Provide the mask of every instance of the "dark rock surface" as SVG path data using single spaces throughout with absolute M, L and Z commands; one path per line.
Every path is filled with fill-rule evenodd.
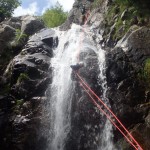
M 44 23 L 40 20 L 35 17 L 31 16 L 25 16 L 22 20 L 22 24 L 21 29 L 22 33 L 29 35 L 28 36 L 33 34 L 40 30 L 40 29 L 44 28 Z
M 148 150 L 149 148 L 148 143 L 143 142 L 149 140 L 149 126 L 147 125 L 146 118 L 150 109 L 150 106 L 145 104 L 150 102 L 146 97 L 147 89 L 145 85 L 140 79 L 138 75 L 142 69 L 144 65 L 145 60 L 150 57 L 149 49 L 150 45 L 149 40 L 149 29 L 143 26 L 142 28 L 129 32 L 126 34 L 113 50 L 107 52 L 106 58 L 107 68 L 106 73 L 107 77 L 108 89 L 107 94 L 113 109 L 116 114 L 121 120 L 127 128 L 132 126 L 135 136 L 144 149 Z M 129 147 L 126 148 L 126 143 L 123 149 L 129 149 Z M 143 128 L 143 132 L 138 131 Z M 144 104 L 142 105 L 139 107 L 140 104 Z
M 9 149 L 18 150 L 22 150 L 26 149 L 31 150 L 35 149 L 38 150 L 42 150 L 46 145 L 46 140 L 44 136 L 40 133 L 41 127 L 42 121 L 41 121 L 44 116 L 42 116 L 43 106 L 45 102 L 46 104 L 45 92 L 48 86 L 51 82 L 51 67 L 49 66 L 51 57 L 53 56 L 53 51 L 54 47 L 58 45 L 58 39 L 56 35 L 54 30 L 48 29 L 44 29 L 30 37 L 29 41 L 25 46 L 23 50 L 11 61 L 4 75 L 5 79 L 10 82 L 10 92 L 12 99 L 7 96 L 0 99 L 0 114 L 1 112 L 0 121 L 0 128 L 2 132 L 0 138 L 2 142 L 2 146 L 3 150 Z
M 26 45 L 17 46 L 15 45 L 12 50 L 17 56 L 13 58 L 14 54 L 9 60 L 10 62 L 6 70 L 6 64 L 0 66 L 0 85 L 2 89 L 0 92 L 0 145 L 3 150 L 44 150 L 47 146 L 47 139 L 41 131 L 44 124 L 45 117 L 42 112 L 45 104 L 47 100 L 45 96 L 45 92 L 52 79 L 50 60 L 53 56 L 53 50 L 58 44 L 58 39 L 53 29 L 42 29 L 44 27 L 43 23 L 34 17 L 28 16 L 22 17 L 15 17 L 0 23 L 0 54 L 5 51 L 5 48 L 12 46 L 10 42 L 14 41 L 16 29 L 20 29 L 21 33 L 32 35 Z M 104 16 L 107 11 L 108 6 L 114 1 L 111 0 L 106 0 L 99 8 L 90 12 L 90 16 L 88 19 L 88 23 L 92 28 L 92 35 L 96 45 L 101 45 L 106 51 L 106 77 L 108 89 L 107 92 L 107 96 L 114 112 L 133 135 L 145 150 L 150 150 L 149 140 L 150 142 L 150 92 L 146 85 L 139 77 L 140 70 L 144 67 L 145 60 L 150 57 L 150 31 L 149 27 L 141 27 L 134 25 L 130 29 L 122 39 L 118 43 L 118 39 L 113 39 L 113 35 L 115 30 L 117 15 L 112 18 L 113 23 L 111 27 L 107 27 Z M 104 120 L 95 106 L 89 100 L 89 98 L 78 82 L 74 81 L 75 89 L 73 96 L 74 97 L 72 107 L 72 123 L 71 132 L 65 146 L 66 150 L 96 150 L 98 144 L 101 140 L 96 137 L 99 130 L 103 131 L 103 126 Z M 91 49 L 85 49 L 85 51 L 80 54 L 80 58 L 86 65 L 85 67 L 80 69 L 80 74 L 84 79 L 96 93 L 100 98 L 103 91 L 99 83 L 101 83 L 98 78 L 99 70 L 97 56 Z M 67 20 L 60 28 L 62 30 L 69 30 L 71 23 L 83 25 L 83 16 L 81 12 L 81 7 L 84 1 L 78 1 L 76 0 Z M 115 143 L 121 145 L 123 150 L 128 150 L 132 148 L 127 144 L 118 131 L 114 130 L 114 139 Z M 93 0 L 86 1 L 86 10 L 92 9 L 90 7 Z M 122 12 L 122 20 L 125 21 L 127 11 Z M 119 32 L 122 33 L 124 29 L 119 27 Z M 135 24 L 137 18 L 132 18 L 136 20 L 131 24 Z M 33 34 L 41 29 L 43 30 L 35 34 Z M 50 128 L 46 126 L 45 128 Z
M 93 1 L 94 0 L 81 1 L 75 0 L 75 3 L 74 1 L 73 7 L 69 13 L 68 19 L 67 20 L 64 24 L 60 26 L 60 30 L 68 30 L 70 27 L 72 23 L 83 25 L 84 24 L 83 17 L 84 19 L 84 15 L 91 9 L 91 5 Z M 84 4 L 85 8 L 85 14 L 84 14 L 82 14 L 82 9 Z
M 95 105 L 92 104 L 94 103 L 90 100 L 88 95 L 83 88 L 80 83 L 78 78 L 76 77 L 74 82 L 75 90 L 73 95 L 71 116 L 72 120 L 71 123 L 72 125 L 71 130 L 68 141 L 67 141 L 65 149 L 68 150 L 72 149 L 73 150 L 87 150 L 89 149 L 96 150 L 101 139 L 98 138 L 100 133 L 101 132 L 98 132 L 103 130 L 102 123 L 104 118 L 102 117 L 101 116 Z M 80 69 L 79 73 L 82 77 L 99 96 L 102 94 L 102 87 L 99 85 L 97 85 L 98 80 L 99 82 L 99 78 L 98 76 L 100 71 L 99 68 L 97 54 L 91 49 L 88 48 L 81 52 L 79 57 L 81 62 L 83 61 L 85 65 L 85 66 Z
M 10 60 L 20 52 L 23 48 L 27 41 L 29 37 L 30 36 L 36 32 L 44 28 L 44 25 L 42 21 L 36 17 L 31 16 L 27 15 L 28 16 L 13 17 L 4 21 L 0 23 L 0 74 L 4 74 L 3 73 Z

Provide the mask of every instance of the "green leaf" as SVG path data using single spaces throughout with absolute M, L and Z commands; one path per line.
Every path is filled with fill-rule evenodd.
M 67 18 L 68 13 L 66 11 L 65 13 L 61 5 L 57 2 L 55 6 L 50 8 L 49 10 L 48 8 L 42 16 L 42 19 L 44 22 L 46 26 L 51 28 L 59 26 L 64 23 Z

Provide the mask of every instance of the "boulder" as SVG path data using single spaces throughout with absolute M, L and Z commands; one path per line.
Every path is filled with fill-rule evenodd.
M 130 130 L 130 132 L 133 136 L 134 137 L 135 137 L 137 141 L 144 150 L 149 150 L 150 148 L 150 143 L 148 142 L 150 139 L 150 133 L 149 135 L 150 131 L 150 128 L 145 124 L 140 123 L 138 124 L 134 127 L 134 128 Z M 124 150 L 128 150 L 132 149 L 131 146 L 132 145 L 130 145 L 124 140 L 122 140 L 120 144 L 122 144 L 122 149 Z
M 35 33 L 43 28 L 44 28 L 44 24 L 41 20 L 36 18 L 37 17 L 30 16 L 26 16 L 22 18 L 22 21 L 21 32 L 29 36 Z
M 0 55 L 4 50 L 4 49 L 8 47 L 9 40 L 10 42 L 15 36 L 15 29 L 12 27 L 8 25 L 4 24 L 3 23 L 0 27 Z
M 129 32 L 118 42 L 117 46 L 120 47 L 118 46 L 122 47 L 122 48 L 128 57 L 131 62 L 135 64 L 134 68 L 135 67 L 137 69 L 142 65 L 146 58 L 149 58 L 150 54 L 150 50 L 149 52 L 150 46 L 150 29 L 146 27 L 143 27 L 132 30 L 132 26 L 131 28 L 131 32 L 129 29 Z
M 2 144 L 3 149 L 11 149 L 18 150 L 16 149 L 25 150 L 23 149 L 34 150 L 32 149 L 40 150 L 45 149 L 47 143 L 46 134 L 40 134 L 42 133 L 38 130 L 42 130 L 42 127 L 45 122 L 40 121 L 45 119 L 42 113 L 43 109 L 43 105 L 45 105 L 47 99 L 42 97 L 45 95 L 46 88 L 47 89 L 51 82 L 52 74 L 52 70 L 50 66 L 50 60 L 53 55 L 53 51 L 55 47 L 56 47 L 58 43 L 58 39 L 56 34 L 54 30 L 50 29 L 43 29 L 31 37 L 24 48 L 10 63 L 7 68 L 5 72 L 5 78 L 11 82 L 10 87 L 10 93 L 15 99 L 13 104 L 13 108 L 11 105 L 10 107 L 12 111 L 9 115 L 8 121 L 9 125 L 3 129 L 7 130 L 12 129 L 8 134 L 3 134 L 2 138 L 6 140 Z M 0 125 L 0 130 L 2 127 Z M 1 117 L 0 120 L 1 122 Z

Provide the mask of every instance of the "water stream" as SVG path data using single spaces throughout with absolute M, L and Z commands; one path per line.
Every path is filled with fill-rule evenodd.
M 49 145 L 48 150 L 65 150 L 65 144 L 67 140 L 69 132 L 70 132 L 71 128 L 71 112 L 72 98 L 74 89 L 74 85 L 72 80 L 71 79 L 71 73 L 72 71 L 70 67 L 71 64 L 75 64 L 78 62 L 77 57 L 79 50 L 81 47 L 81 39 L 82 41 L 82 49 L 84 49 L 84 46 L 88 46 L 94 50 L 97 54 L 97 55 L 99 62 L 99 66 L 100 72 L 99 77 L 102 82 L 103 94 L 103 101 L 109 105 L 109 103 L 106 97 L 107 86 L 106 82 L 105 71 L 105 53 L 101 48 L 97 49 L 93 42 L 89 42 L 93 39 L 89 37 L 89 31 L 87 34 L 85 30 L 83 30 L 81 26 L 76 25 L 72 25 L 72 28 L 68 31 L 57 31 L 57 32 L 59 39 L 59 44 L 55 51 L 54 52 L 54 56 L 52 60 L 51 61 L 51 65 L 53 69 L 53 80 L 50 89 L 51 92 L 49 113 L 50 117 L 50 128 L 51 130 L 49 134 L 50 134 Z M 103 140 L 102 139 L 101 145 L 99 145 L 97 150 L 111 150 L 113 149 L 112 138 L 112 125 L 108 122 L 110 121 L 106 121 L 103 133 L 101 136 Z M 88 39 L 84 43 L 83 34 L 86 36 L 84 37 Z

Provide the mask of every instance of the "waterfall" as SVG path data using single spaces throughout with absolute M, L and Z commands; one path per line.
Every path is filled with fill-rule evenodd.
M 50 129 L 49 146 L 47 150 L 65 150 L 65 144 L 66 142 L 71 129 L 71 110 L 74 87 L 73 81 L 71 79 L 71 73 L 72 71 L 70 67 L 71 64 L 76 64 L 78 61 L 77 55 L 80 52 L 77 50 L 81 48 L 81 42 L 83 42 L 82 45 L 82 50 L 80 51 L 84 51 L 84 47 L 89 47 L 94 50 L 97 55 L 99 62 L 99 71 L 100 69 L 99 80 L 103 81 L 101 82 L 103 90 L 103 93 L 102 100 L 109 105 L 108 98 L 107 100 L 106 94 L 107 88 L 105 72 L 105 53 L 101 48 L 97 49 L 88 32 L 86 31 L 80 26 L 73 24 L 71 29 L 68 31 L 57 31 L 58 36 L 59 38 L 59 42 L 58 46 L 54 51 L 54 56 L 51 61 L 51 65 L 53 69 L 53 80 L 51 85 L 50 86 L 50 105 L 49 109 L 50 121 Z M 99 145 L 97 150 L 111 150 L 113 149 L 112 138 L 112 127 L 109 121 L 106 120 L 103 132 L 99 139 L 102 139 L 102 141 L 100 145 Z M 85 37 L 83 41 L 83 32 Z M 87 42 L 84 42 L 85 38 Z
M 102 86 L 103 92 L 102 92 L 103 94 L 101 98 L 108 107 L 110 108 L 110 104 L 108 99 L 107 98 L 106 91 L 107 93 L 107 84 L 105 70 L 106 70 L 105 57 L 105 51 L 100 48 L 99 48 L 100 50 L 98 52 L 99 68 L 100 69 L 99 80 L 103 82 L 100 82 L 101 86 Z M 102 133 L 101 138 L 102 139 L 101 144 L 99 148 L 99 150 L 113 150 L 117 149 L 113 146 L 112 138 L 113 140 L 112 125 L 109 120 L 106 120 L 104 127 L 104 129 Z M 103 115 L 102 113 L 101 115 Z
M 71 107 L 71 103 L 73 87 L 71 79 L 71 70 L 70 66 L 71 64 L 75 64 L 77 61 L 76 54 L 77 56 L 77 46 L 78 48 L 81 39 L 76 37 L 80 35 L 81 29 L 79 26 L 74 25 L 71 30 L 64 32 L 57 32 L 59 37 L 59 44 L 57 48 L 54 52 L 54 57 L 51 61 L 51 65 L 53 69 L 53 79 L 51 87 L 51 96 L 50 100 L 51 106 L 50 105 L 51 124 L 51 128 L 52 132 L 50 145 L 49 148 L 53 150 L 63 150 L 65 141 L 70 130 L 70 124 L 71 116 L 70 118 Z

